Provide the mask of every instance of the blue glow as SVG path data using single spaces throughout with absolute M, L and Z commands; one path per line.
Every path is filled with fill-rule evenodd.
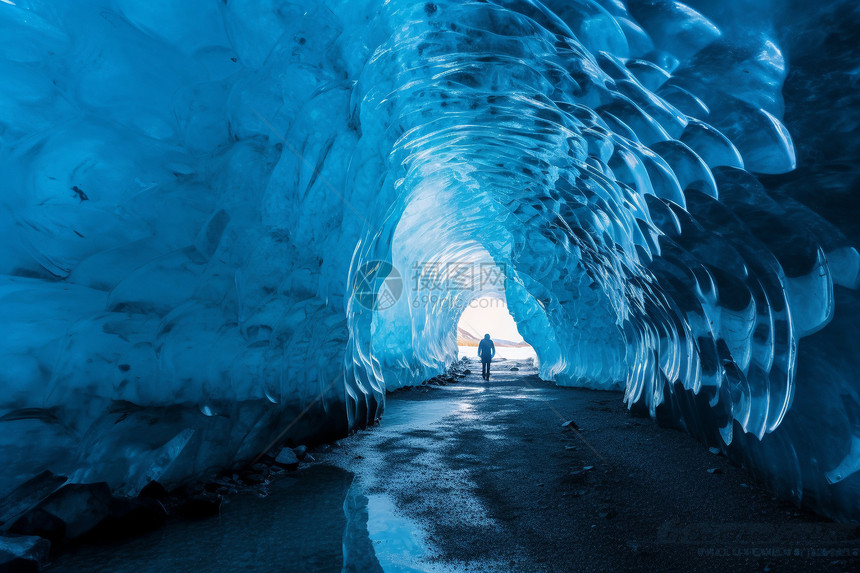
M 4 0 L 0 7 L 0 167 L 6 178 L 0 202 L 0 312 L 7 333 L 0 344 L 0 450 L 4 460 L 0 494 L 45 468 L 133 493 L 153 478 L 172 484 L 255 455 L 298 411 L 311 407 L 294 436 L 337 434 L 374 422 L 383 412 L 385 390 L 419 382 L 441 372 L 457 357 L 456 324 L 471 301 L 503 292 L 520 333 L 538 355 L 541 375 L 562 385 L 623 389 L 628 406 L 688 431 L 746 465 L 779 492 L 836 518 L 860 518 L 860 395 L 856 335 L 860 265 L 856 219 L 857 144 L 849 137 L 857 123 L 856 53 L 816 55 L 856 38 L 857 11 L 848 1 L 801 9 L 764 2 L 610 0 L 455 2 L 340 0 L 284 3 L 268 0 L 173 2 Z M 830 70 L 826 87 L 813 83 L 819 65 Z

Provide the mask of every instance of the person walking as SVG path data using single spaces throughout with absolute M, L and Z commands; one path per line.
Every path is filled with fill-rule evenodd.
M 490 365 L 495 353 L 495 346 L 488 333 L 484 337 L 480 342 L 478 346 L 478 355 L 481 359 L 482 363 L 482 378 L 489 381 L 490 373 Z

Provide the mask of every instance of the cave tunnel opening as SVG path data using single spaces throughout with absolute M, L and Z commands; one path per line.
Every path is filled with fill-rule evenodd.
M 515 322 L 508 309 L 506 297 L 502 296 L 484 296 L 471 301 L 460 316 L 457 326 L 457 344 L 460 357 L 475 358 L 479 341 L 485 334 L 489 334 L 493 341 L 496 349 L 495 357 L 520 359 L 531 358 L 537 359 L 534 348 L 524 340 Z

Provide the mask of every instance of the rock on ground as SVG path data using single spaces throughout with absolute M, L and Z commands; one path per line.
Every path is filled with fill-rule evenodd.
M 34 536 L 26 536 L 12 537 L 0 536 L 0 573 L 7 573 L 31 571 L 38 572 L 47 562 L 50 550 L 50 542 L 40 537 Z

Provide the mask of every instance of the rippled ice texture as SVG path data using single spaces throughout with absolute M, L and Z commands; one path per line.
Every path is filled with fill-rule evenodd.
M 858 12 L 851 2 L 592 0 L 423 2 L 226 0 L 184 2 L 16 0 L 0 4 L 0 158 L 5 192 L 0 195 L 0 312 L 6 332 L 0 345 L 1 492 L 45 468 L 133 493 L 152 478 L 172 484 L 252 456 L 305 407 L 311 412 L 288 435 L 298 439 L 360 427 L 381 416 L 385 390 L 416 383 L 441 371 L 456 357 L 456 322 L 468 302 L 501 287 L 524 338 L 537 352 L 542 376 L 566 385 L 624 389 L 628 406 L 689 431 L 749 467 L 779 492 L 838 518 L 860 518 L 860 383 L 857 224 Z M 495 270 L 503 279 L 432 294 L 411 273 L 429 261 Z M 362 302 L 387 285 L 376 261 L 392 264 L 404 279 L 397 297 L 375 307 Z

